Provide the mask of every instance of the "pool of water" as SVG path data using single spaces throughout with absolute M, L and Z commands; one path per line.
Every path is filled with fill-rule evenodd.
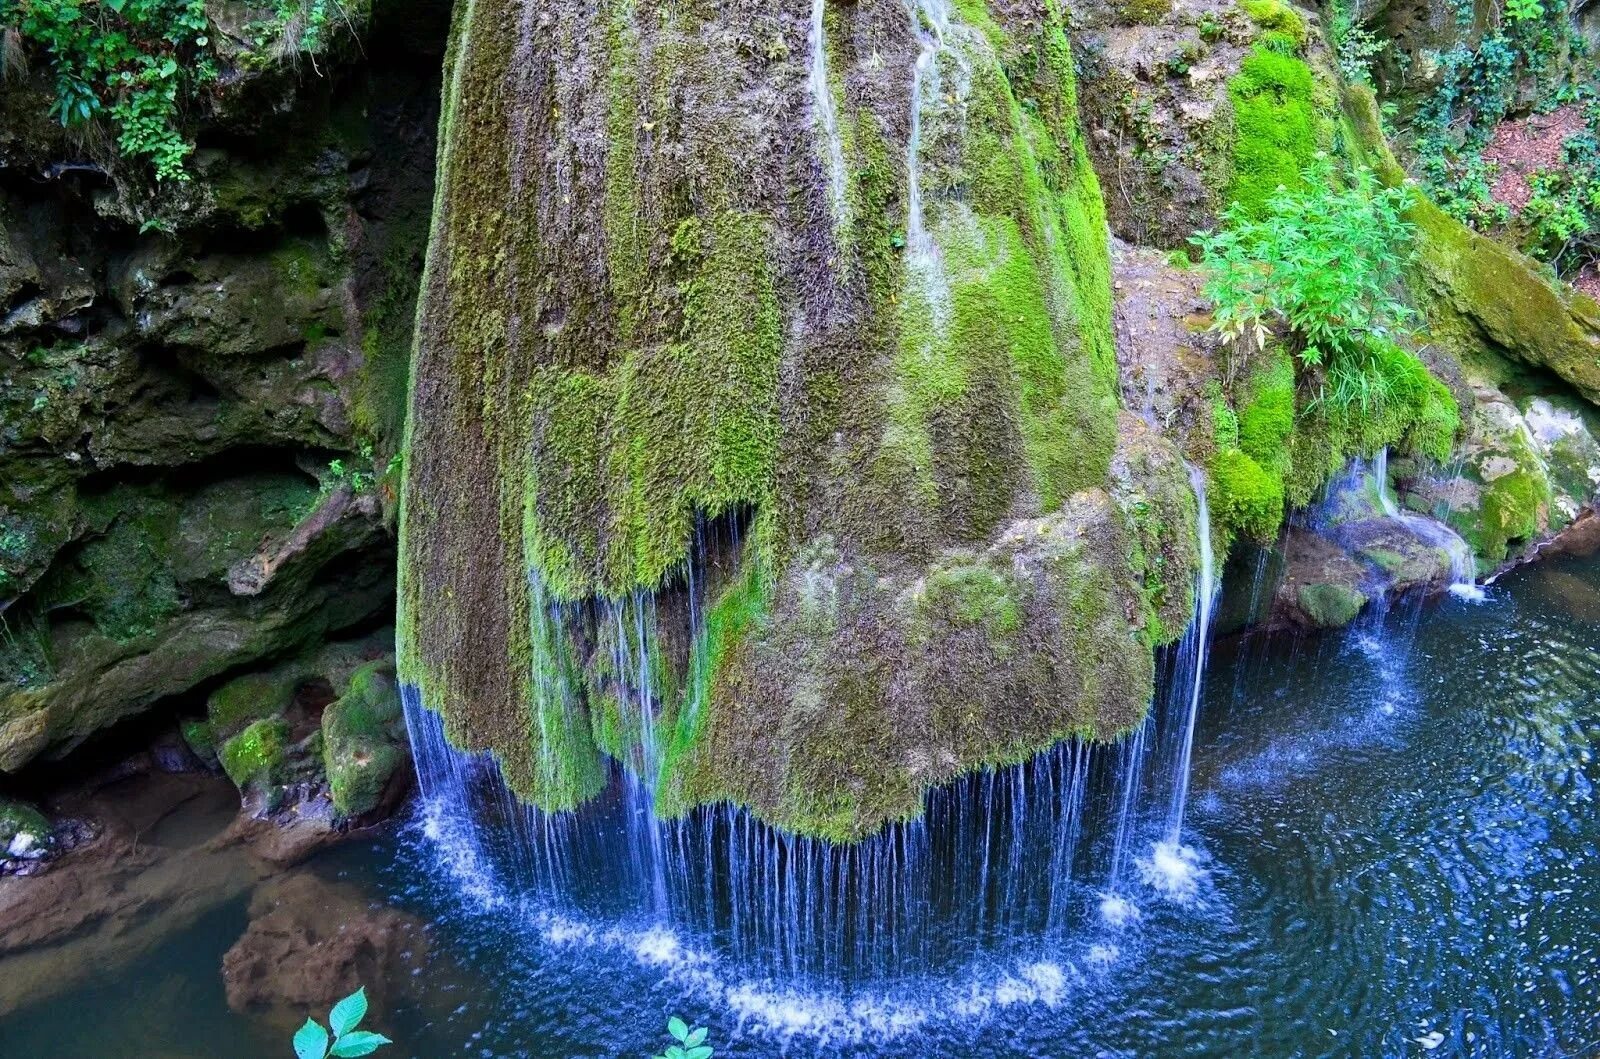
M 654 1054 L 669 1012 L 708 1026 L 720 1056 L 1391 1055 L 1586 1056 L 1600 1051 L 1600 819 L 1593 804 L 1600 719 L 1600 562 L 1560 559 L 1512 573 L 1476 603 L 1450 598 L 1396 611 L 1334 636 L 1221 643 L 1211 654 L 1181 853 L 1159 853 L 1164 802 L 1133 822 L 1130 864 L 1110 902 L 1101 870 L 1117 785 L 1106 768 L 1092 786 L 1070 926 L 1060 931 L 1015 932 L 999 945 L 950 939 L 935 970 L 847 980 L 762 973 L 688 930 L 644 916 L 589 914 L 471 884 L 420 815 L 386 836 L 329 853 L 313 867 L 431 923 L 432 962 L 381 1026 L 401 1043 L 386 1054 L 422 1056 L 597 1056 Z M 223 1012 L 217 968 L 245 921 L 242 901 L 219 909 L 108 979 L 0 1021 L 0 1054 L 282 1056 L 288 1045 Z

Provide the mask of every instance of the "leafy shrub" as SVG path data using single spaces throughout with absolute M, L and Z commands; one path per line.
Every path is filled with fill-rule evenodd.
M 697 1027 L 692 1029 L 680 1018 L 673 1016 L 668 1021 L 668 1032 L 677 1043 L 668 1047 L 664 1054 L 655 1059 L 711 1059 L 715 1051 L 704 1043 L 708 1030 L 704 1027 Z
M 328 1028 L 309 1018 L 292 1039 L 297 1059 L 350 1059 L 368 1055 L 393 1041 L 379 1034 L 356 1028 L 367 1013 L 368 1004 L 363 988 L 339 1001 L 330 1011 Z
M 178 130 L 179 107 L 200 86 L 216 79 L 217 71 L 206 51 L 209 41 L 203 0 L 0 0 L 0 25 L 13 27 L 26 45 L 46 53 L 55 79 L 56 96 L 51 113 L 65 126 L 84 125 L 103 118 L 111 122 L 121 154 L 151 163 L 157 180 L 187 180 L 183 166 L 193 147 Z
M 1286 327 L 1290 346 L 1303 367 L 1320 376 L 1320 399 L 1339 405 L 1358 403 L 1364 408 L 1383 398 L 1383 377 L 1374 363 L 1412 313 L 1396 296 L 1410 244 L 1411 228 L 1402 216 L 1408 190 L 1382 188 L 1370 170 L 1357 169 L 1348 184 L 1340 186 L 1326 157 L 1319 155 L 1296 191 L 1281 185 L 1266 201 L 1264 214 L 1257 219 L 1239 202 L 1228 208 L 1224 230 L 1195 235 L 1208 276 L 1205 293 L 1215 306 L 1213 327 L 1233 340 L 1262 349 L 1270 330 Z

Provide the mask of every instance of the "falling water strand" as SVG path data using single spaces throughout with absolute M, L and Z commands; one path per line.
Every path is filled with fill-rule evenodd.
M 1388 450 L 1386 446 L 1373 458 L 1372 475 L 1379 506 L 1385 516 L 1399 523 L 1411 534 L 1430 546 L 1441 549 L 1449 558 L 1451 579 L 1449 591 L 1458 597 L 1473 601 L 1482 601 L 1486 595 L 1476 582 L 1476 562 L 1470 547 L 1462 537 L 1451 528 L 1438 520 L 1400 510 L 1388 484 Z
M 825 14 L 826 0 L 812 0 L 810 35 L 809 78 L 815 120 L 822 135 L 828 182 L 828 198 L 836 228 L 844 226 L 846 214 L 846 170 L 836 108 L 827 68 Z
M 922 283 L 937 326 L 941 326 L 946 303 L 943 265 L 937 244 L 926 226 L 922 161 L 924 109 L 939 100 L 942 90 L 942 77 L 939 66 L 940 55 L 946 50 L 951 27 L 948 0 L 914 0 L 912 7 L 913 26 L 919 42 L 919 50 L 913 68 L 907 160 L 908 187 L 907 224 L 908 271 Z
M 1187 705 L 1173 796 L 1168 819 L 1168 841 L 1175 845 L 1179 843 L 1187 799 L 1194 738 L 1209 645 L 1209 632 L 1216 591 L 1210 533 L 1209 513 L 1204 473 L 1191 465 L 1189 473 L 1197 504 L 1197 534 L 1199 546 L 1199 570 L 1196 593 L 1196 614 L 1188 634 L 1192 642 L 1188 649 L 1192 654 L 1192 661 L 1187 668 Z

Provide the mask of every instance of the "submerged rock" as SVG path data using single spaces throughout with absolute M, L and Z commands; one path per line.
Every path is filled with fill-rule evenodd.
M 421 923 L 401 913 L 376 906 L 358 889 L 327 882 L 304 870 L 267 882 L 250 898 L 250 926 L 224 956 L 222 970 L 229 1008 L 238 1013 L 258 1016 L 292 1029 L 304 1021 L 307 1011 L 322 1012 L 360 987 L 366 990 L 373 1014 L 367 1026 L 381 1025 L 387 1008 L 409 988 L 412 977 L 426 962 L 429 941 Z

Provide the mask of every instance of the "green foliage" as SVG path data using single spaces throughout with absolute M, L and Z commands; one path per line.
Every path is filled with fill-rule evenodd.
M 1265 209 L 1268 198 L 1280 187 L 1296 188 L 1302 185 L 1302 173 L 1317 155 L 1318 129 L 1314 105 L 1314 81 L 1310 68 L 1298 58 L 1258 46 L 1243 62 L 1239 72 L 1227 84 L 1235 114 L 1236 138 L 1233 153 L 1233 176 L 1227 196 L 1250 216 L 1259 216 Z
M 1340 187 L 1326 158 L 1320 156 L 1301 181 L 1304 191 L 1281 187 L 1269 197 L 1259 220 L 1237 201 L 1226 213 L 1227 228 L 1194 236 L 1208 277 L 1205 290 L 1215 307 L 1213 327 L 1230 338 L 1260 348 L 1272 328 L 1286 327 L 1292 349 L 1303 366 L 1322 373 L 1322 398 L 1338 406 L 1355 403 L 1366 409 L 1383 399 L 1383 376 L 1374 363 L 1393 342 L 1394 330 L 1410 318 L 1410 310 L 1397 299 L 1402 270 L 1410 251 L 1411 227 L 1402 217 L 1408 191 L 1382 187 L 1369 169 L 1356 169 L 1349 184 Z
M 1304 46 L 1308 39 L 1308 29 L 1302 16 L 1291 6 L 1281 0 L 1240 0 L 1240 6 L 1254 23 L 1270 35 L 1277 35 L 1288 44 L 1291 52 Z
M 1542 19 L 1546 11 L 1541 0 L 1506 0 L 1505 13 L 1508 19 L 1515 23 L 1521 23 Z
M 1343 78 L 1350 83 L 1371 83 L 1370 69 L 1372 61 L 1387 49 L 1389 43 L 1365 24 L 1355 21 L 1351 14 L 1341 7 L 1336 10 L 1329 27 L 1335 44 L 1337 65 Z
M 149 162 L 157 180 L 187 181 L 184 163 L 194 146 L 178 130 L 181 105 L 218 76 L 208 50 L 207 21 L 202 0 L 0 0 L 0 25 L 16 29 L 26 47 L 46 53 L 55 79 L 56 97 L 50 112 L 65 126 L 79 126 L 107 118 L 115 131 L 121 154 Z
M 359 1023 L 366 1015 L 368 1006 L 363 987 L 336 1003 L 329 1013 L 329 1026 L 325 1027 L 309 1017 L 292 1039 L 297 1059 L 352 1059 L 370 1054 L 382 1046 L 393 1043 L 383 1035 L 358 1029 Z
M 1575 271 L 1585 263 L 1600 260 L 1600 101 L 1591 101 L 1586 108 L 1589 126 L 1585 131 L 1569 137 L 1563 142 L 1563 164 L 1557 168 L 1532 174 L 1528 180 L 1532 194 L 1518 219 L 1524 231 L 1523 248 L 1537 258 L 1551 263 L 1561 273 Z
M 680 1018 L 673 1016 L 668 1021 L 668 1031 L 677 1043 L 667 1048 L 664 1054 L 655 1059 L 711 1059 L 715 1050 L 703 1043 L 707 1035 L 707 1029 L 703 1027 L 691 1028 Z

